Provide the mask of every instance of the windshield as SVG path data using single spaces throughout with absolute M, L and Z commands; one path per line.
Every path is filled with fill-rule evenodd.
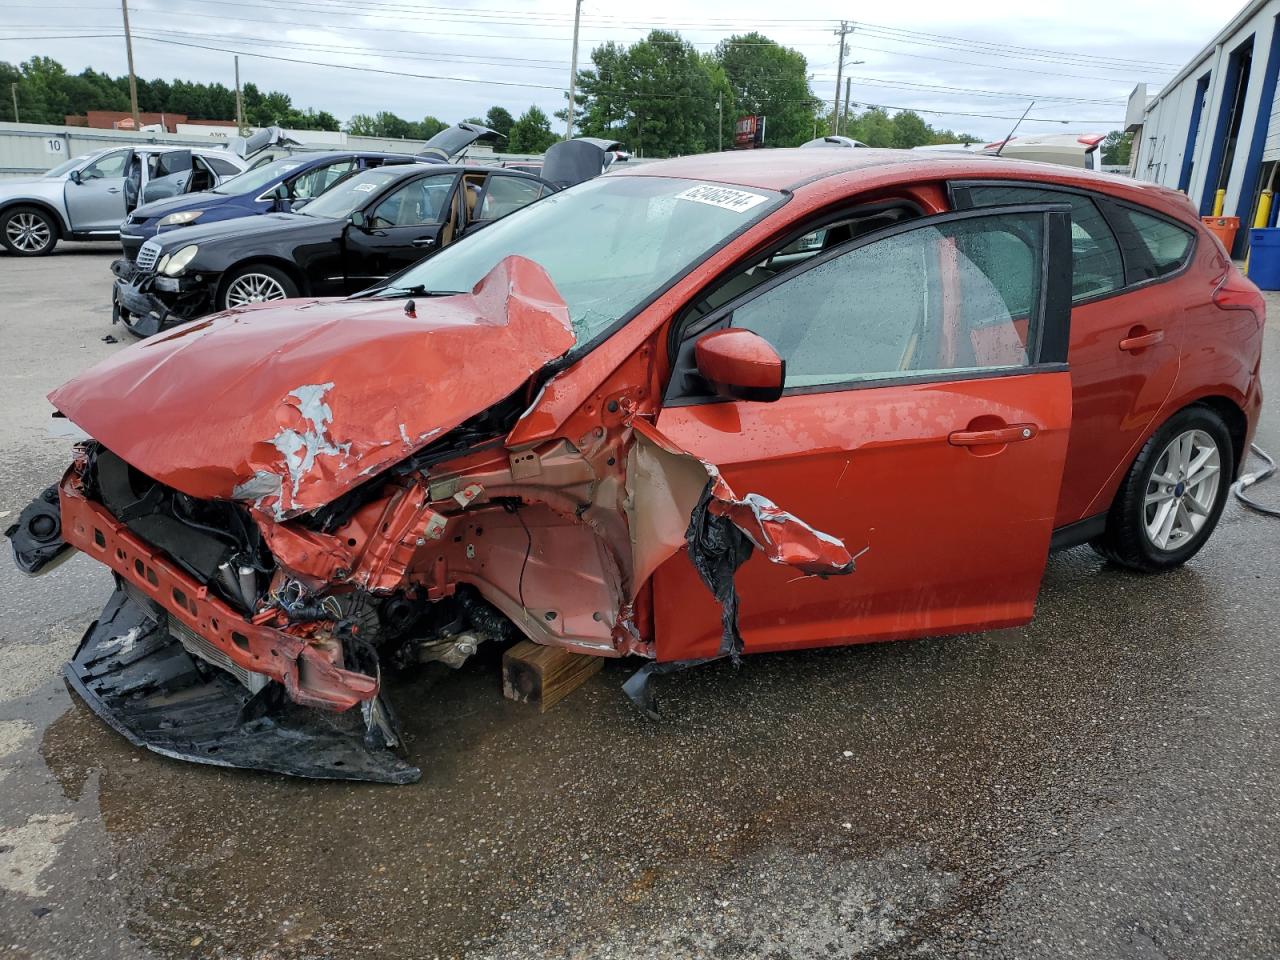
M 84 164 L 105 151 L 98 151 L 92 154 L 84 155 L 67 160 L 51 169 L 46 172 L 43 176 L 50 177 L 56 177 L 65 174 L 71 170 Z
M 387 293 L 416 287 L 428 292 L 468 291 L 500 261 L 511 254 L 525 257 L 544 267 L 568 307 L 578 344 L 588 343 L 736 233 L 762 218 L 782 200 L 779 193 L 753 188 L 749 190 L 680 179 L 641 176 L 604 176 L 539 200 L 447 248 L 395 278 Z
M 250 170 L 232 178 L 213 188 L 212 192 L 225 195 L 238 195 L 258 191 L 273 181 L 302 166 L 302 161 L 294 159 L 281 159 Z
M 387 168 L 375 168 L 348 178 L 330 189 L 297 212 L 307 215 L 335 219 L 346 218 L 369 201 L 371 197 L 389 183 L 400 178 L 404 169 L 403 164 Z

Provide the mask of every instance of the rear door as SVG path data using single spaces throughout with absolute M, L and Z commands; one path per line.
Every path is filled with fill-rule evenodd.
M 176 150 L 151 155 L 151 162 L 148 166 L 148 178 L 142 189 L 142 204 L 181 195 L 189 191 L 189 185 L 193 175 L 194 164 L 191 150 Z
M 348 226 L 344 236 L 344 258 L 348 292 L 357 292 L 404 269 L 443 246 L 452 238 L 453 226 L 452 196 L 458 175 L 450 172 L 420 176 L 400 185 L 364 210 L 364 224 Z
M 953 204 L 958 210 L 1012 203 L 1070 202 L 1072 217 L 1072 339 L 1069 355 L 1073 376 L 1073 429 L 1055 526 L 1062 527 L 1108 509 L 1118 473 L 1126 470 L 1176 380 L 1181 356 L 1179 319 L 1186 306 L 1172 288 L 1158 289 L 1145 282 L 1160 276 L 1143 262 L 1141 244 L 1126 240 L 1134 218 L 1144 216 L 1084 192 L 1049 189 L 1025 184 L 969 182 L 951 185 Z M 1192 243 L 1187 230 L 1149 216 L 1170 235 L 1179 253 L 1171 272 L 1177 272 Z M 1198 292 L 1207 301 L 1211 291 Z
M 1065 205 L 1025 205 L 912 220 L 822 252 L 684 327 L 676 355 L 676 372 L 657 426 L 673 443 L 720 468 L 731 487 L 759 492 L 841 540 L 857 558 L 856 573 L 836 579 L 798 578 L 793 571 L 753 558 L 737 574 L 742 630 L 748 652 L 985 629 L 1022 623 L 1031 618 L 1049 544 L 1071 421 L 1071 387 L 1066 358 L 1070 309 L 1069 220 Z M 723 327 L 747 327 L 771 342 L 787 363 L 785 394 L 773 403 L 717 400 L 689 371 L 697 337 Z M 713 655 L 720 643 L 719 614 L 683 552 L 659 568 L 654 580 L 658 658 L 676 660 Z

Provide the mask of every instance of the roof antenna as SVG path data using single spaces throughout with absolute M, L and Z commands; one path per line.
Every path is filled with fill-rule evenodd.
M 1021 123 L 1026 118 L 1030 111 L 1035 106 L 1035 102 L 1033 99 L 1026 109 L 997 149 L 994 156 L 1000 156 L 1002 151 L 1018 128 Z

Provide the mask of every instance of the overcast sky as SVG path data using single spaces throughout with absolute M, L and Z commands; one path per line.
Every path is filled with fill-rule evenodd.
M 727 35 L 757 29 L 807 56 L 813 93 L 829 101 L 834 95 L 838 39 L 832 33 L 839 16 L 872 15 L 849 39 L 846 71 L 853 79 L 852 103 L 918 108 L 930 123 L 993 139 L 1004 135 L 1032 97 L 1038 102 L 1030 118 L 1059 122 L 1027 122 L 1019 132 L 1105 131 L 1122 125 L 1126 97 L 1136 82 L 1146 81 L 1152 93 L 1224 26 L 1238 5 L 1197 0 L 985 0 L 980 4 L 941 0 L 839 6 L 808 0 L 768 3 L 763 0 L 704 0 L 700 3 L 654 0 L 615 6 L 600 0 L 584 0 L 581 62 L 601 41 L 638 41 L 653 25 L 675 30 L 705 51 Z M 387 109 L 410 119 L 432 114 L 449 122 L 480 114 L 497 103 L 517 114 L 533 103 L 550 112 L 562 107 L 571 49 L 574 0 L 130 0 L 136 67 L 142 77 L 233 82 L 231 55 L 208 46 L 241 53 L 242 80 L 289 93 L 297 106 L 329 110 L 341 118 Z M 17 62 L 36 54 L 52 55 L 74 73 L 88 66 L 117 75 L 127 71 L 123 39 L 107 35 L 120 30 L 120 5 L 113 0 L 0 0 L 0 59 Z M 372 69 L 454 79 L 433 79 L 373 73 Z M 305 62 L 266 59 L 252 53 Z

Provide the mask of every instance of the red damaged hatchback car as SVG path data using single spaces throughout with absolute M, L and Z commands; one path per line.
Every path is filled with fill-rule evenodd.
M 581 653 L 648 658 L 626 689 L 647 707 L 649 674 L 722 656 L 989 629 L 1029 621 L 1050 546 L 1088 542 L 1112 561 L 1149 572 L 1185 563 L 1213 531 L 1259 416 L 1263 303 L 1179 193 L 1107 176 L 1012 161 L 871 150 L 780 150 L 695 157 L 621 170 L 537 202 L 356 298 L 265 304 L 224 313 L 119 353 L 50 394 L 55 408 L 89 434 L 65 476 L 26 510 L 10 534 L 19 566 L 34 573 L 74 547 L 112 567 L 118 588 L 65 671 L 79 694 L 133 742 L 176 757 L 322 777 L 413 781 L 380 681 L 389 667 L 438 659 L 456 667 L 484 641 L 524 637 Z

